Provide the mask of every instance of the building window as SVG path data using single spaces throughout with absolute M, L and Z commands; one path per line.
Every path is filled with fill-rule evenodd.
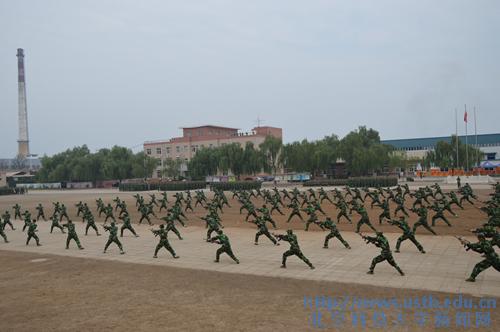
M 187 152 L 188 150 L 188 146 L 186 145 L 185 144 L 184 149 L 183 151 Z
M 179 153 L 180 153 L 180 146 L 176 146 L 176 152 Z
M 170 147 L 167 147 L 166 150 L 166 154 L 170 154 Z
M 161 176 L 161 171 L 159 170 L 157 170 L 157 177 L 160 178 Z
M 157 154 L 161 154 L 161 148 L 156 148 L 156 152 Z
M 162 161 L 163 160 L 159 159 L 157 161 L 157 166 L 162 166 Z
M 191 152 L 196 152 L 196 147 L 194 146 L 192 146 L 191 150 L 193 151 Z
M 151 155 L 151 149 L 147 148 L 149 149 L 146 149 L 146 153 L 147 155 Z

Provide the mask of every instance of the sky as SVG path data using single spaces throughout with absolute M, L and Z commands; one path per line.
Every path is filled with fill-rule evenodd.
M 455 133 L 455 108 L 459 115 L 459 134 L 464 132 L 463 112 L 465 103 L 469 110 L 469 133 L 473 132 L 473 107 L 477 107 L 477 133 L 500 133 L 500 1 L 420 0 L 409 1 L 259 0 L 246 1 L 228 0 L 158 0 L 14 1 L 0 0 L 0 157 L 13 157 L 17 152 L 18 131 L 17 48 L 24 48 L 30 144 L 31 153 L 50 155 L 86 143 L 91 150 L 118 145 L 140 151 L 143 141 L 181 136 L 181 127 L 209 124 L 240 128 L 246 131 L 257 125 L 258 117 L 264 125 L 282 127 L 285 143 L 304 139 L 313 140 L 334 134 L 342 137 L 362 124 L 378 130 L 382 139 L 445 136 Z

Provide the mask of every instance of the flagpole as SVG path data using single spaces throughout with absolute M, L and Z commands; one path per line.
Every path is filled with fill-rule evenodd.
M 465 121 L 466 137 L 465 136 L 466 141 L 465 145 L 466 157 L 466 173 L 468 170 L 468 139 L 467 122 L 468 124 L 467 114 L 466 103 L 465 105 L 465 115 L 464 119 Z
M 456 164 L 455 166 L 458 171 L 459 168 L 459 144 L 458 139 L 459 141 L 458 132 L 458 113 L 457 108 L 455 108 L 455 112 L 456 128 Z
M 477 129 L 476 112 L 476 108 L 474 105 L 474 121 L 475 139 L 475 145 L 476 151 L 478 148 Z M 480 156 L 481 155 L 477 156 L 476 157 L 476 162 L 479 164 L 476 166 L 479 166 L 480 160 L 479 161 Z

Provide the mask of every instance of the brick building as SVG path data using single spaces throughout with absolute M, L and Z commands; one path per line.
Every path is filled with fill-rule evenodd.
M 263 142 L 267 136 L 273 136 L 278 138 L 282 138 L 282 129 L 274 127 L 264 126 L 255 127 L 249 132 L 242 132 L 238 129 L 218 126 L 207 125 L 196 127 L 188 127 L 182 128 L 183 132 L 182 137 L 176 137 L 168 140 L 152 141 L 146 141 L 144 144 L 144 151 L 146 155 L 158 159 L 158 165 L 151 177 L 156 178 L 161 177 L 161 171 L 164 161 L 169 158 L 174 159 L 181 159 L 184 163 L 180 171 L 186 172 L 187 168 L 187 162 L 195 155 L 198 150 L 205 148 L 214 148 L 233 143 L 237 143 L 244 147 L 247 142 L 252 142 L 256 148 Z

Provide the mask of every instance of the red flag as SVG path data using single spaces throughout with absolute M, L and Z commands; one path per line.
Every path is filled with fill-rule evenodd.
M 465 111 L 464 116 L 464 122 L 468 123 L 467 122 L 467 111 Z

